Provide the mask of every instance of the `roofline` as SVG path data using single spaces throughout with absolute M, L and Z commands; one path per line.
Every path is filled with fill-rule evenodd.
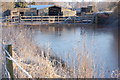
M 69 9 L 70 8 L 63 7 L 59 5 L 51 5 L 50 7 L 57 6 L 57 7 L 61 7 L 66 9 Z M 41 10 L 41 9 L 37 9 L 37 10 Z M 49 7 L 46 7 L 46 8 L 49 8 Z M 42 8 L 42 9 L 45 9 L 45 8 Z M 75 11 L 75 10 L 72 10 L 72 11 Z M 71 9 L 70 10 L 71 10 Z
M 41 8 L 43 9 L 50 8 L 48 7 L 44 8 Z M 52 7 L 56 5 L 54 5 L 49 6 Z M 41 10 L 42 9 L 37 9 L 37 10 Z
M 41 8 L 44 9 L 49 7 L 44 7 L 46 8 Z M 52 5 L 50 7 L 54 6 L 56 5 Z M 37 9 L 37 8 L 35 9 L 40 10 L 42 9 Z M 38 6 L 40 5 L 35 5 Z M 30 6 L 30 5 L 29 4 L 29 6 Z
M 11 9 L 11 11 L 14 10 L 25 9 L 37 9 L 35 8 L 13 8 L 15 9 Z

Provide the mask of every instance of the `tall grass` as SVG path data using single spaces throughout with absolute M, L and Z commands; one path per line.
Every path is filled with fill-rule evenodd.
M 52 66 L 51 62 L 47 59 L 46 59 L 43 57 L 41 57 L 41 49 L 34 44 L 32 42 L 32 36 L 31 32 L 32 33 L 30 29 L 26 29 L 21 27 L 4 27 L 3 30 L 3 36 L 4 44 L 12 44 L 13 48 L 13 56 L 22 67 L 29 72 L 32 76 L 36 78 L 39 77 L 50 77 L 50 78 L 54 77 L 58 77 L 60 76 L 56 74 L 53 67 Z M 26 77 L 23 72 L 22 73 L 14 63 L 14 72 L 15 77 L 20 78 L 26 78 Z
M 88 50 L 87 50 L 85 42 L 84 41 L 83 48 L 79 49 L 81 48 L 76 49 L 75 52 L 77 57 L 76 60 L 74 59 L 68 54 L 68 58 L 70 58 L 72 59 L 71 63 L 73 64 L 72 68 L 71 66 L 68 66 L 68 64 L 62 60 L 62 58 L 55 56 L 51 50 L 48 48 L 50 47 L 46 48 L 38 47 L 37 44 L 36 45 L 33 39 L 32 39 L 34 31 L 30 28 L 24 28 L 23 26 L 19 27 L 21 26 L 17 27 L 3 27 L 3 43 L 6 44 L 12 44 L 13 46 L 13 56 L 22 67 L 27 71 L 35 78 L 91 78 L 98 77 L 98 73 L 93 58 L 89 55 L 90 51 Z M 25 76 L 23 72 L 19 70 L 17 66 L 14 63 L 14 77 L 17 78 L 27 78 L 27 76 Z M 99 76 L 104 78 L 104 72 L 103 70 Z

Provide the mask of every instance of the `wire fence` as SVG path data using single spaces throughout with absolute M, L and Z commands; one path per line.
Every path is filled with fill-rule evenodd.
M 9 61 L 11 61 L 15 63 L 19 68 L 23 73 L 24 71 L 24 73 L 28 78 L 32 78 L 32 77 L 24 68 L 23 69 L 19 63 L 18 65 L 18 63 L 10 54 L 5 48 L 6 47 L 3 47 L 3 51 L 5 59 L 11 60 Z M 5 72 L 4 70 L 5 74 L 4 72 L 6 78 L 10 78 L 9 79 L 11 78 L 10 73 L 7 68 L 6 61 L 6 60 L 4 62 L 4 66 Z

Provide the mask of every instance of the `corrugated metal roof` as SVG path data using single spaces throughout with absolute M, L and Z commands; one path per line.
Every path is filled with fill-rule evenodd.
M 31 8 L 42 9 L 54 6 L 55 5 L 28 5 L 28 8 Z

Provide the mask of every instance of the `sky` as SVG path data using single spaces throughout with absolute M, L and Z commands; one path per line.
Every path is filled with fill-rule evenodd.
M 53 0 L 52 1 L 59 2 L 77 2 L 75 1 L 79 2 L 83 1 L 83 0 Z M 50 1 L 52 0 L 44 0 L 45 1 L 41 0 L 33 0 L 36 1 L 40 1 L 43 2 Z M 84 1 L 88 1 L 86 2 L 91 1 L 104 1 L 102 0 L 85 0 Z M 31 0 L 27 0 L 25 1 L 29 1 Z
M 88 1 L 101 2 L 101 1 L 104 2 L 102 1 L 109 2 L 113 1 L 111 2 L 118 1 L 120 0 L 34 0 L 33 1 L 38 2 L 52 2 L 50 1 L 57 2 L 83 2 L 81 1 L 90 2 Z M 27 1 L 31 1 L 33 0 L 26 0 Z
M 120 1 L 120 0 L 26 0 L 24 1 L 31 2 L 29 1 L 40 2 L 79 2 L 83 1 L 87 2 L 91 1 L 96 2 L 102 2 L 100 1 L 104 2 L 102 1 L 109 2 L 114 2 L 118 1 L 116 2 Z M 0 0 L 0 1 L 5 2 L 12 2 L 17 0 Z

